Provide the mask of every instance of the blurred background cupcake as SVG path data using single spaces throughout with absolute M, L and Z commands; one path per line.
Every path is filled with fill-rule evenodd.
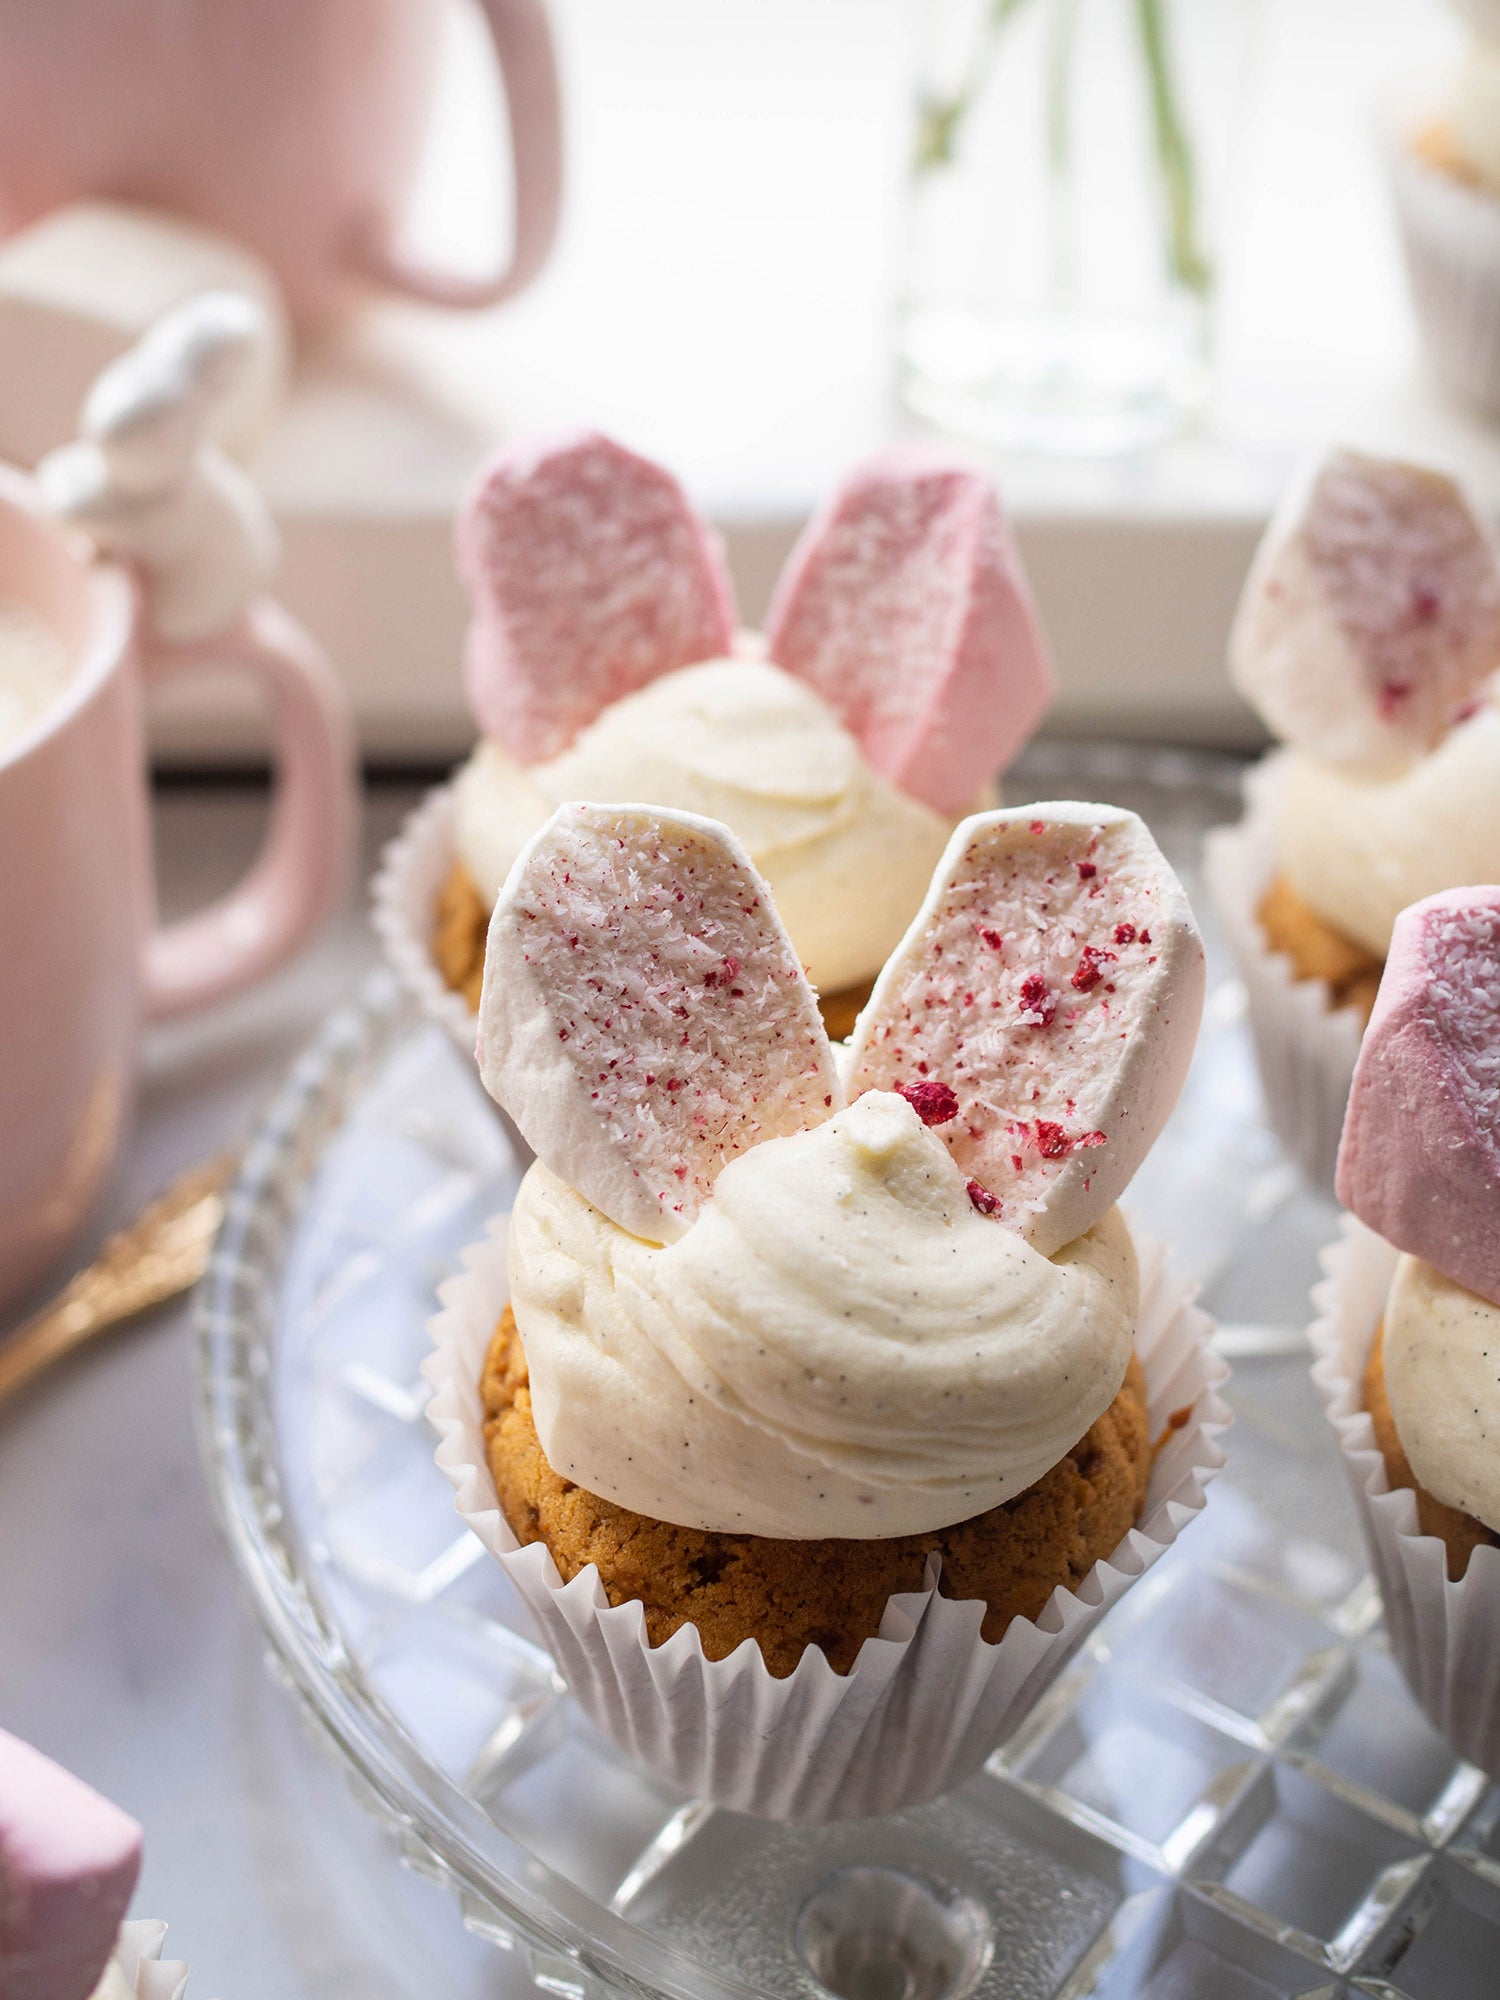
M 1393 183 L 1414 308 L 1429 361 L 1444 385 L 1464 402 L 1489 415 L 1500 415 L 1500 7 L 1491 0 L 1456 0 L 1466 24 L 1466 45 L 1439 106 L 1398 133 L 1392 155 Z

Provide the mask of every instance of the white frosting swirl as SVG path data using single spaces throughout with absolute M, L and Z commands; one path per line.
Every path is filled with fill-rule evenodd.
M 1500 1307 L 1462 1287 L 1422 1259 L 1403 1254 L 1393 1279 L 1384 1322 L 1385 1385 L 1395 1426 L 1416 1478 L 1435 1498 L 1500 1531 Z
M 1399 773 L 1382 775 L 1321 763 L 1293 751 L 1279 757 L 1275 793 L 1278 859 L 1283 873 L 1304 901 L 1332 926 L 1380 958 L 1387 953 L 1396 916 L 1410 904 L 1441 890 L 1500 879 L 1500 709 L 1487 702 L 1466 722 L 1457 726 L 1437 749 Z
M 1130 1236 L 1117 1211 L 1049 1260 L 973 1206 L 952 1155 L 898 1094 L 871 1091 L 820 1127 L 759 1145 L 723 1168 L 710 1201 L 684 1236 L 664 1249 L 625 1233 L 538 1163 L 523 1180 L 512 1217 L 509 1256 L 514 1311 L 528 1358 L 536 1429 L 551 1465 L 586 1489 L 649 1517 L 691 1527 L 791 1538 L 871 1538 L 927 1531 L 967 1518 L 1025 1490 L 1065 1455 L 1118 1394 L 1132 1349 L 1139 1280 Z
M 731 826 L 772 888 L 776 906 L 816 986 L 828 993 L 873 977 L 901 937 L 923 897 L 954 823 L 894 787 L 867 766 L 853 738 L 814 692 L 768 662 L 740 659 L 708 662 L 672 673 L 607 708 L 567 751 L 546 762 L 522 767 L 495 742 L 484 741 L 456 779 L 458 854 L 486 902 L 491 904 L 521 848 L 562 802 L 645 803 L 690 811 Z

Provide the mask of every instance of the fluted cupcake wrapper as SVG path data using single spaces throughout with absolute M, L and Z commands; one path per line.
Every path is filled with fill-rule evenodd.
M 1392 1651 L 1418 1703 L 1461 1756 L 1500 1780 L 1500 1547 L 1476 1548 L 1461 1581 L 1448 1579 L 1446 1544 L 1420 1529 L 1414 1491 L 1391 1488 L 1363 1396 L 1363 1377 L 1397 1262 L 1397 1250 L 1352 1217 L 1345 1218 L 1340 1238 L 1323 1252 L 1324 1278 L 1313 1291 L 1316 1318 L 1308 1333 L 1314 1355 L 1313 1378 L 1338 1445 L 1381 1596 Z
M 1500 414 L 1500 197 L 1465 184 L 1416 156 L 1404 135 L 1396 135 L 1390 149 L 1390 176 L 1409 276 L 1412 304 L 1431 367 L 1447 388 L 1465 402 L 1491 415 Z
M 425 1373 L 435 1392 L 428 1412 L 440 1438 L 436 1459 L 455 1488 L 457 1510 L 519 1590 L 573 1695 L 600 1730 L 659 1775 L 692 1794 L 732 1809 L 786 1821 L 818 1822 L 888 1813 L 937 1796 L 969 1776 L 1016 1727 L 1103 1614 L 1158 1557 L 1203 1505 L 1207 1485 L 1224 1461 L 1218 1439 L 1230 1416 L 1217 1391 L 1228 1371 L 1209 1346 L 1212 1324 L 1155 1244 L 1139 1243 L 1143 1295 L 1136 1347 L 1146 1375 L 1153 1436 L 1184 1408 L 1191 1413 L 1157 1455 L 1140 1525 L 1072 1591 L 1057 1589 L 1036 1620 L 1015 1619 L 997 1645 L 980 1638 L 984 1604 L 941 1597 L 935 1557 L 924 1590 L 890 1598 L 877 1637 L 864 1643 L 849 1674 L 836 1674 L 821 1651 L 809 1647 L 790 1677 L 775 1679 L 751 1639 L 720 1662 L 706 1659 L 697 1628 L 685 1625 L 660 1647 L 649 1646 L 641 1604 L 610 1605 L 592 1564 L 566 1584 L 543 1545 L 519 1546 L 499 1507 L 485 1457 L 480 1381 L 484 1358 L 508 1295 L 504 1217 L 444 1289 Z
M 135 2000 L 184 2000 L 190 1968 L 184 1961 L 162 1960 L 161 1953 L 168 1929 L 165 1923 L 155 1920 L 135 1920 L 124 1923 L 100 1993 L 100 2000 L 114 2000 L 115 1994 L 129 1994 Z
M 1325 981 L 1299 978 L 1290 958 L 1269 948 L 1257 912 L 1275 874 L 1274 796 L 1281 760 L 1273 754 L 1246 777 L 1246 815 L 1235 825 L 1213 830 L 1205 845 L 1204 874 L 1214 909 L 1245 986 L 1250 1029 L 1269 1125 L 1312 1184 L 1331 1192 L 1346 1108 L 1364 1026 L 1358 1008 L 1332 1005 L 1332 993 Z
M 399 833 L 387 844 L 372 884 L 371 922 L 390 963 L 425 1015 L 445 1030 L 465 1056 L 473 1059 L 476 1019 L 463 995 L 449 987 L 437 967 L 432 950 L 437 898 L 451 872 L 457 856 L 454 831 L 456 807 L 452 784 L 434 787 L 408 817 Z

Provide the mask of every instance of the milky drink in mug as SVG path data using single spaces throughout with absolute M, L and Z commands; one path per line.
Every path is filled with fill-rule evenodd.
M 131 1107 L 141 1024 L 147 1017 L 189 1010 L 242 988 L 275 967 L 321 920 L 342 876 L 353 823 L 353 782 L 344 699 L 320 653 L 279 608 L 262 598 L 210 642 L 167 645 L 145 630 L 137 579 L 126 565 L 93 560 L 44 513 L 31 480 L 0 465 L 0 1308 L 41 1277 L 85 1221 L 117 1150 Z M 269 700 L 280 778 L 265 847 L 248 877 L 222 901 L 179 924 L 156 928 L 142 699 L 149 680 L 223 664 L 258 680 Z

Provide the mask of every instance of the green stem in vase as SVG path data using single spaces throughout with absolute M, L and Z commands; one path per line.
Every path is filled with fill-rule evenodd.
M 1184 287 L 1201 295 L 1210 289 L 1213 272 L 1198 243 L 1195 176 L 1191 148 L 1178 110 L 1162 0 L 1135 0 L 1145 60 L 1155 144 L 1167 202 L 1169 228 L 1168 249 L 1172 273 Z
M 986 17 L 960 87 L 946 97 L 925 99 L 919 104 L 913 170 L 918 175 L 951 163 L 959 130 L 974 103 L 983 94 L 993 70 L 1003 29 L 1028 0 L 991 0 Z

